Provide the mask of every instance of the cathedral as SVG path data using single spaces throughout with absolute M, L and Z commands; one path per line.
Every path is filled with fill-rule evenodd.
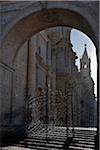
M 74 52 L 73 47 L 70 40 L 70 35 L 72 28 L 66 27 L 55 27 L 53 28 L 47 29 L 38 33 L 23 44 L 16 53 L 13 60 L 13 70 L 12 82 L 11 99 L 8 99 L 8 101 L 3 101 L 2 114 L 1 123 L 2 121 L 2 132 L 3 128 L 8 131 L 8 127 L 4 128 L 6 124 L 10 125 L 9 128 L 16 127 L 21 128 L 21 132 L 25 125 L 25 121 L 28 119 L 29 122 L 34 122 L 35 120 L 44 123 L 47 121 L 50 125 L 63 126 L 87 127 L 91 127 L 96 126 L 95 115 L 94 117 L 95 101 L 94 88 L 94 84 L 93 80 L 91 76 L 91 61 L 87 53 L 87 48 L 85 44 L 84 52 L 80 61 L 80 72 L 75 63 L 76 59 L 78 58 L 76 53 Z M 48 98 L 48 104 L 45 110 L 45 102 L 42 98 L 41 101 L 37 101 L 37 97 L 45 94 Z M 35 98 L 34 103 L 29 103 L 29 100 Z M 7 80 L 6 86 L 9 84 L 6 75 L 4 80 Z M 29 105 L 28 112 L 27 116 L 27 106 Z M 45 112 L 46 110 L 48 113 L 48 118 Z M 48 94 L 46 93 L 48 89 Z M 45 120 L 46 117 L 48 120 Z
M 95 120 L 94 115 L 95 96 L 94 93 L 94 84 L 93 80 L 91 76 L 91 61 L 89 57 L 88 57 L 86 45 L 85 43 L 85 46 L 83 55 L 80 61 L 80 72 L 74 62 L 78 58 L 76 53 L 73 51 L 73 47 L 71 43 L 70 38 L 71 28 L 59 27 L 54 27 L 56 28 L 51 28 L 43 31 L 39 33 L 35 36 L 30 39 L 29 43 L 30 43 L 29 47 L 33 49 L 34 53 L 32 58 L 34 62 L 29 65 L 33 66 L 34 73 L 35 74 L 31 75 L 31 80 L 33 77 L 34 84 L 32 89 L 31 86 L 32 83 L 29 83 L 28 88 L 28 94 L 30 97 L 34 97 L 38 96 L 39 90 L 40 88 L 43 94 L 44 92 L 45 94 L 47 87 L 48 89 L 48 115 L 48 123 L 50 124 L 54 124 L 58 126 L 66 126 L 66 121 L 69 127 L 70 126 L 81 126 L 86 127 L 95 126 L 94 121 Z M 45 121 L 45 101 L 44 103 L 43 100 L 38 104 L 38 102 L 29 107 L 31 107 L 32 120 L 38 119 L 38 120 L 46 122 Z M 59 94 L 52 98 L 52 93 L 56 93 L 57 91 L 58 93 Z M 58 95 L 63 95 L 63 94 L 67 97 L 65 98 L 63 97 L 57 98 Z M 66 120 L 66 113 L 69 113 L 67 114 L 68 120 Z M 33 48 L 32 46 L 32 42 L 34 46 Z M 67 106 L 67 111 L 66 109 Z

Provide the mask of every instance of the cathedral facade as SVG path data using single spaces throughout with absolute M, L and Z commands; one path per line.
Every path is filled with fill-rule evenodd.
M 85 44 L 85 49 L 82 57 L 80 61 L 80 72 L 74 62 L 78 58 L 76 53 L 73 51 L 73 47 L 70 41 L 70 38 L 71 28 L 59 27 L 54 27 L 56 28 L 51 28 L 41 32 L 36 35 L 36 36 L 31 38 L 31 42 L 35 42 L 34 46 L 35 52 L 34 57 L 35 63 L 34 68 L 35 72 L 33 76 L 34 76 L 34 92 L 28 94 L 31 96 L 37 96 L 38 90 L 41 88 L 44 93 L 48 87 L 48 90 L 54 92 L 58 91 L 58 93 L 66 95 L 66 99 L 62 98 L 57 99 L 56 97 L 52 100 L 49 93 L 48 105 L 48 109 L 49 123 L 54 123 L 61 126 L 66 126 L 66 112 L 67 111 L 68 111 L 68 125 L 70 126 L 74 125 L 75 126 L 81 126 L 86 127 L 95 126 L 94 124 L 95 120 L 94 113 L 95 101 L 94 88 L 94 84 L 93 80 L 91 76 L 91 71 L 90 67 L 91 65 L 91 61 L 87 53 L 86 45 Z M 35 112 L 37 112 L 37 114 L 41 114 L 41 112 L 44 111 L 42 118 L 46 117 L 45 116 L 45 107 L 43 102 L 39 105 L 40 113 L 38 112 L 37 105 L 32 108 L 33 113 L 33 121 L 35 116 Z M 66 110 L 66 104 L 68 109 Z M 53 105 L 50 104 L 53 103 Z

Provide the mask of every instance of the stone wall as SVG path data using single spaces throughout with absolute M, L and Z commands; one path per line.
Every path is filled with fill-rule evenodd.
M 0 64 L 0 74 L 2 78 L 0 80 L 0 93 L 1 91 L 0 98 L 0 106 L 1 114 L 0 112 L 1 116 L 0 114 L 1 119 L 0 117 L 1 121 L 0 124 L 2 125 L 6 125 L 7 123 L 9 124 L 11 116 L 11 111 L 12 111 L 11 107 L 12 99 L 12 85 L 13 87 L 12 82 L 12 80 L 13 70 L 4 64 Z
M 25 120 L 25 92 L 26 88 L 27 76 L 27 57 L 28 43 L 26 42 L 19 50 L 15 58 L 13 66 L 14 70 L 15 70 L 13 74 L 13 86 L 12 93 L 13 91 L 12 102 L 12 120 L 13 124 L 17 125 L 18 124 L 23 124 Z

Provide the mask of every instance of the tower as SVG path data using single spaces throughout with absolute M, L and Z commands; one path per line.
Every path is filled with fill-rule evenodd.
M 89 57 L 88 58 L 87 49 L 86 45 L 87 47 L 86 43 L 85 46 L 84 52 L 81 59 L 80 60 L 80 72 L 83 78 L 86 83 L 88 88 L 89 88 L 89 90 L 93 91 L 94 94 L 94 82 L 91 76 L 91 68 L 90 70 L 91 65 L 91 61 Z
M 81 59 L 80 60 L 80 71 L 82 75 L 85 79 L 89 79 L 87 78 L 91 77 L 91 72 L 90 68 L 91 62 L 90 58 L 88 57 L 87 50 L 86 46 L 87 46 L 85 43 L 85 49 Z
M 84 87 L 84 93 L 82 97 L 85 105 L 85 107 L 82 106 L 81 109 L 85 110 L 84 111 L 82 118 L 85 122 L 85 125 L 90 126 L 94 126 L 94 106 L 95 108 L 94 102 L 95 98 L 94 91 L 94 82 L 91 76 L 91 68 L 90 70 L 91 65 L 91 61 L 89 57 L 88 58 L 86 43 L 85 46 L 84 52 L 81 59 L 80 60 L 80 72 L 82 77 L 83 77 L 82 79 L 82 83 Z

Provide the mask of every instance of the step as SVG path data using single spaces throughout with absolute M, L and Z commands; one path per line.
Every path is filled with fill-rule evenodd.
M 22 142 L 19 144 L 17 144 L 17 146 L 20 145 L 18 146 L 27 147 L 25 146 L 30 147 L 39 147 L 43 148 L 41 147 L 46 148 L 53 148 L 60 149 L 64 146 L 62 145 L 55 144 L 49 143 L 44 143 L 38 142 L 40 143 L 36 142 L 27 142 L 27 145 L 26 142 L 22 141 L 24 142 Z
M 47 130 L 47 136 L 49 139 L 48 143 L 46 140 L 46 128 L 38 125 L 39 126 L 37 126 L 32 129 L 30 129 L 30 133 L 28 137 L 19 143 L 20 147 L 22 145 L 24 147 L 26 145 L 31 148 L 33 149 L 40 150 L 63 150 L 63 146 L 64 142 L 66 139 L 66 128 L 64 127 L 65 128 L 59 127 L 49 127 Z M 71 145 L 69 147 L 70 150 L 94 150 L 95 148 L 95 139 L 96 131 L 94 131 L 86 129 L 78 130 L 80 129 L 75 129 L 75 134 L 74 139 L 75 143 L 71 143 Z M 70 137 L 72 136 L 72 133 L 71 128 L 68 132 Z M 26 143 L 27 141 L 27 145 Z
M 50 150 L 50 148 L 46 147 L 37 146 L 29 145 L 25 148 L 29 148 L 33 150 Z M 21 147 L 26 147 L 23 145 L 18 145 L 20 144 L 14 146 Z M 57 148 L 57 150 L 58 150 L 58 149 Z
M 78 136 L 82 136 L 91 137 L 95 137 L 95 135 L 83 134 L 79 134 L 75 133 L 74 135 Z
M 80 140 L 82 141 L 78 141 L 78 143 L 87 144 L 92 145 L 96 144 L 95 143 L 91 141 L 87 142 L 89 141 L 84 141 Z
M 69 146 L 69 150 L 96 150 L 93 148 L 87 148 L 89 149 L 85 148 L 76 146 Z
M 55 136 L 53 135 L 49 135 L 46 137 L 56 139 L 66 139 L 66 136 L 59 136 L 59 138 L 56 134 Z M 34 137 L 39 138 L 41 137 L 42 139 L 44 137 L 45 139 L 46 135 L 45 134 L 43 135 L 31 135 L 30 137 L 36 138 Z
M 86 142 L 84 141 L 89 142 L 95 142 L 95 140 L 94 139 L 90 139 L 84 138 L 85 139 L 81 138 L 74 138 L 75 141 L 82 141 Z
M 90 140 L 94 140 L 96 138 L 91 137 L 87 137 L 79 136 L 81 137 L 77 136 L 74 136 L 74 138 L 77 138 Z
M 87 148 L 95 148 L 95 146 L 90 144 L 86 144 L 78 143 L 75 143 L 71 144 L 71 146 L 75 146 Z
M 56 145 L 63 145 L 65 143 L 61 141 L 55 141 L 51 140 L 53 141 L 48 140 L 50 141 L 42 140 L 36 140 L 32 139 L 34 140 L 25 140 L 23 141 L 28 142 L 35 143 L 33 142 L 42 143 L 47 144 L 45 143 Z M 22 142 L 21 140 L 20 144 Z
M 63 139 L 59 138 L 53 138 L 49 137 L 47 138 L 51 141 L 58 141 L 63 142 L 67 139 L 65 138 L 61 138 Z M 46 137 L 42 137 L 41 135 L 40 137 L 36 136 L 38 137 L 35 137 L 31 138 L 33 137 L 28 137 L 29 141 L 31 139 L 42 140 L 46 140 Z

